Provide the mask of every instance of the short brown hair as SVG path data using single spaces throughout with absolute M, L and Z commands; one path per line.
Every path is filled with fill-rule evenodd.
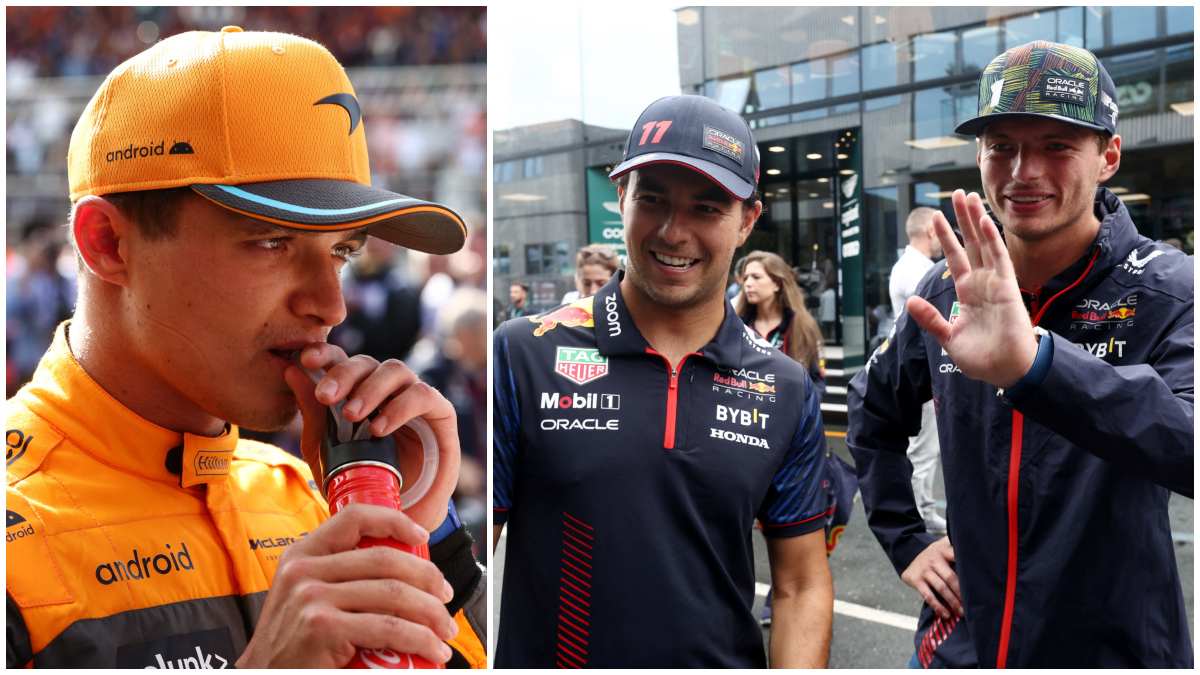
M 114 205 L 127 218 L 133 222 L 142 236 L 150 240 L 156 240 L 174 236 L 178 228 L 178 211 L 185 197 L 193 193 L 190 187 L 113 193 L 102 196 Z

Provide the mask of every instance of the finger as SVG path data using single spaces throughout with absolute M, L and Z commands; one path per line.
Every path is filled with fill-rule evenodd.
M 911 318 L 925 331 L 933 337 L 944 347 L 949 342 L 952 326 L 940 313 L 936 308 L 923 298 L 914 295 L 909 298 L 906 304 L 906 310 Z
M 962 615 L 961 597 L 958 592 L 957 576 L 953 570 L 946 564 L 939 562 L 933 565 L 933 574 L 936 578 L 936 583 L 932 584 L 947 606 L 956 614 Z
M 925 603 L 936 613 L 944 618 L 949 618 L 949 612 L 932 590 L 928 584 L 920 583 L 917 589 Z
M 945 217 L 940 211 L 933 216 L 935 233 L 941 243 L 948 267 L 956 283 L 966 276 L 970 271 L 970 266 L 964 251 Z
M 337 362 L 327 367 L 324 376 L 318 384 L 316 390 L 316 395 L 319 401 L 326 405 L 333 405 L 347 398 L 350 393 L 363 381 L 369 377 L 379 366 L 379 362 L 369 356 L 360 354 Z
M 950 541 L 948 536 L 944 536 L 938 543 L 944 542 L 941 547 L 941 551 L 943 556 L 948 562 L 955 562 L 955 556 L 954 549 Z
M 315 478 L 320 479 L 318 455 L 321 439 L 325 433 L 326 421 L 326 408 L 317 401 L 315 394 L 316 385 L 300 367 L 290 366 L 284 371 L 284 379 L 296 398 L 302 417 L 303 426 L 301 442 L 301 451 L 304 459 L 309 465 Z
M 394 579 L 365 579 L 332 584 L 324 583 L 314 584 L 314 590 L 307 592 L 313 601 L 325 602 L 345 611 L 389 615 L 401 618 L 429 628 L 441 640 L 452 640 L 458 632 L 458 627 L 440 599 L 413 586 Z
M 1006 279 L 1011 279 L 1015 282 L 1015 271 L 1006 246 L 995 223 L 990 217 L 985 215 L 981 223 L 984 234 L 983 248 L 989 259 L 989 264 L 999 277 Z
M 336 553 L 317 556 L 312 555 L 283 561 L 280 566 L 282 577 L 277 582 L 299 586 L 308 581 L 315 581 L 331 584 L 362 580 L 389 580 L 402 583 L 440 600 L 443 604 L 453 600 L 453 589 L 435 564 L 418 556 L 387 546 L 372 546 Z
M 928 569 L 923 579 L 926 584 L 939 600 L 939 613 L 943 618 L 947 619 L 951 618 L 951 610 L 953 604 L 949 588 L 934 569 Z
M 389 398 L 417 381 L 416 374 L 399 360 L 389 359 L 379 364 L 351 389 L 346 394 L 347 401 L 342 411 L 347 420 L 356 421 L 366 417 Z M 375 434 L 381 436 L 386 434 Z
M 963 236 L 968 261 L 972 269 L 977 269 L 983 264 L 978 250 L 979 242 L 977 222 L 970 206 L 968 195 L 961 189 L 955 191 L 952 198 L 959 226 Z
M 394 396 L 378 413 L 371 426 L 372 433 L 376 436 L 385 436 L 394 432 L 411 419 L 422 416 L 430 424 L 440 444 L 446 431 L 457 435 L 456 415 L 453 406 L 443 395 L 430 385 L 417 379 L 414 374 L 412 384 Z M 450 420 L 452 424 L 446 425 L 445 420 Z
M 994 252 L 988 247 L 989 235 L 989 229 L 995 233 L 994 223 L 988 218 L 986 209 L 979 194 L 973 192 L 968 195 L 967 204 L 971 219 L 975 226 L 975 233 L 981 264 L 989 268 L 995 268 Z
M 291 547 L 300 549 L 300 555 L 326 555 L 354 549 L 363 537 L 391 538 L 401 543 L 417 546 L 428 542 L 428 533 L 403 512 L 387 507 L 363 504 L 350 504 Z
M 395 655 L 378 655 L 379 658 L 408 654 L 420 656 L 436 663 L 446 663 L 453 656 L 450 649 L 430 628 L 390 615 L 339 613 L 339 617 L 344 623 L 344 629 L 342 633 L 347 641 L 358 647 L 377 650 L 384 649 L 394 651 Z M 403 668 L 403 662 L 396 665 Z

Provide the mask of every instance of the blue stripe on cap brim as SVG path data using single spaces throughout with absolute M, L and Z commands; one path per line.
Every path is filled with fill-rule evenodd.
M 636 168 L 656 164 L 674 164 L 684 166 L 700 173 L 721 187 L 738 200 L 745 200 L 754 193 L 755 185 L 740 178 L 733 172 L 712 162 L 676 153 L 646 153 L 629 159 L 615 167 L 610 174 L 610 179 L 615 179 Z
M 290 228 L 312 231 L 334 231 L 366 227 L 371 234 L 405 247 L 436 254 L 446 254 L 460 249 L 465 241 L 466 227 L 461 217 L 448 207 L 392 192 L 348 181 L 321 179 L 298 179 L 234 185 L 192 185 L 193 190 L 218 205 L 241 214 Z

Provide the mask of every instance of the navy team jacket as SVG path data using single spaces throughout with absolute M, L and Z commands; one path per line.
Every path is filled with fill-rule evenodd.
M 949 528 L 965 609 L 965 622 L 932 621 L 927 609 L 915 642 L 922 665 L 1001 667 L 1192 667 L 1193 652 L 1168 520 L 1169 493 L 1193 497 L 1194 259 L 1139 235 L 1122 202 L 1102 187 L 1097 193 L 1095 212 L 1102 222 L 1094 244 L 1083 258 L 1036 291 L 1023 291 L 1033 323 L 1048 331 L 1054 347 L 1049 371 L 1041 385 L 1010 393 L 963 375 L 935 341 L 905 316 L 850 385 L 848 443 L 856 460 L 868 522 L 898 572 L 934 539 L 926 534 L 911 493 L 906 437 L 916 434 L 922 401 L 934 399 L 945 479 Z M 942 261 L 923 280 L 916 291 L 953 321 L 956 289 Z
M 627 314 L 617 276 L 597 294 L 536 317 L 511 320 L 499 327 L 494 340 L 494 523 L 509 524 L 496 663 L 497 667 L 660 667 L 665 666 L 766 667 L 762 635 L 752 611 L 755 579 L 751 532 L 757 518 L 768 537 L 791 537 L 822 529 L 829 501 L 823 489 L 824 446 L 818 399 L 805 369 L 749 332 L 728 304 L 718 333 L 702 349 L 673 364 L 650 348 Z

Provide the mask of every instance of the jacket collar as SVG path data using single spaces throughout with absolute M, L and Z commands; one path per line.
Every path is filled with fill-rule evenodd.
M 593 306 L 596 338 L 600 353 L 606 356 L 644 354 L 651 347 L 634 324 L 620 290 L 620 283 L 624 276 L 624 270 L 619 270 L 594 297 Z M 766 354 L 770 352 L 770 344 L 753 334 L 750 328 L 743 323 L 726 298 L 724 305 L 724 318 L 715 335 L 700 351 L 701 356 L 721 367 L 739 367 L 755 352 Z
M 67 339 L 68 321 L 59 326 L 49 349 L 41 361 L 29 386 L 29 409 L 52 424 L 82 450 L 104 463 L 131 474 L 158 481 L 180 484 L 184 487 L 223 480 L 227 477 L 239 435 L 237 426 L 227 424 L 225 433 L 217 437 L 205 437 L 166 429 L 143 418 L 120 402 L 91 378 L 71 353 Z
M 1141 238 L 1125 206 L 1117 196 L 1106 188 L 1101 187 L 1096 190 L 1094 209 L 1100 224 L 1095 240 L 1082 257 L 1042 286 L 1038 293 L 1039 302 L 1044 302 L 1079 281 L 1081 276 L 1087 275 L 1065 297 L 1056 301 L 1056 305 L 1081 295 L 1091 289 L 1103 279 L 1112 268 L 1121 263 L 1136 246 Z M 1023 295 L 1030 297 L 1029 293 L 1023 290 Z

